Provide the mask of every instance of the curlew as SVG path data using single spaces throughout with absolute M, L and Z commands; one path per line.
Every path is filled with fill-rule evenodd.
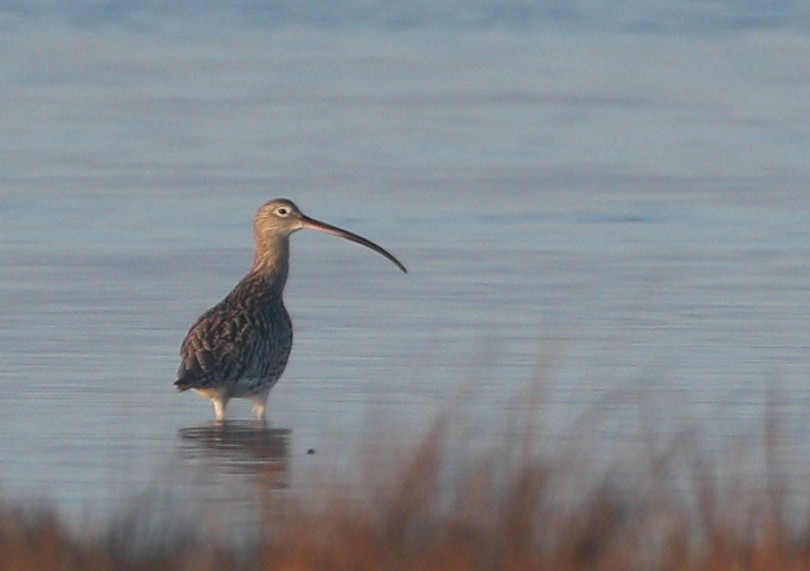
M 213 402 L 216 420 L 224 420 L 227 402 L 233 398 L 246 398 L 252 401 L 257 419 L 264 420 L 268 394 L 283 373 L 292 347 L 293 331 L 291 320 L 283 302 L 283 293 L 289 270 L 289 238 L 294 232 L 305 228 L 329 233 L 361 244 L 383 255 L 405 272 L 406 268 L 389 252 L 364 237 L 306 216 L 288 199 L 274 199 L 261 206 L 254 219 L 255 255 L 253 268 L 222 301 L 203 314 L 190 329 L 181 347 L 181 363 L 175 385 L 179 391 L 192 390 Z

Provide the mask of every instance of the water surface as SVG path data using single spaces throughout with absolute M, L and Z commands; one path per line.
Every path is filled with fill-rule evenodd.
M 695 37 L 517 31 L 244 30 L 207 36 L 56 28 L 0 38 L 4 62 L 0 75 L 0 305 L 0 484 L 8 496 L 51 498 L 71 514 L 115 511 L 141 490 L 192 484 L 192 495 L 230 501 L 255 485 L 285 493 L 311 469 L 348 464 L 358 443 L 369 442 L 369 425 L 407 440 L 421 435 L 437 411 L 460 406 L 473 427 L 467 440 L 474 445 L 495 440 L 532 382 L 544 384 L 540 411 L 548 434 L 560 436 L 583 414 L 599 410 L 594 437 L 623 442 L 635 432 L 642 407 L 662 434 L 693 425 L 712 451 L 746 435 L 758 435 L 769 400 L 785 423 L 784 445 L 793 458 L 807 457 L 810 268 L 809 162 L 810 41 L 788 28 Z M 364 248 L 325 235 L 301 232 L 293 238 L 292 268 L 285 298 L 296 327 L 296 344 L 286 374 L 271 395 L 268 428 L 251 425 L 248 405 L 231 405 L 232 426 L 214 427 L 209 403 L 172 389 L 180 342 L 194 318 L 226 294 L 251 265 L 251 217 L 261 202 L 276 196 L 290 196 L 306 213 L 363 234 L 387 248 L 410 268 L 407 276 Z

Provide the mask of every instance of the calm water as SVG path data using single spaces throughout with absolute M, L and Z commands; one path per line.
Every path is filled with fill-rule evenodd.
M 770 391 L 784 427 L 785 448 L 796 458 L 807 456 L 810 277 L 810 39 L 785 27 L 693 37 L 525 30 L 512 31 L 340 29 L 226 30 L 211 36 L 82 29 L 56 25 L 0 37 L 0 384 L 0 487 L 11 497 L 50 497 L 71 514 L 113 512 L 142 491 L 183 486 L 190 494 L 229 501 L 257 484 L 277 490 L 294 489 L 309 470 L 345 464 L 373 426 L 403 439 L 419 436 L 437 411 L 460 406 L 472 425 L 471 444 L 495 439 L 534 378 L 545 383 L 541 411 L 549 434 L 561 433 L 583 413 L 599 411 L 594 437 L 623 441 L 635 432 L 639 409 L 656 421 L 646 426 L 665 435 L 681 426 L 696 426 L 709 449 L 719 450 L 736 438 L 759 434 Z M 320 234 L 298 233 L 293 240 L 293 266 L 285 297 L 296 326 L 296 345 L 286 374 L 271 395 L 268 430 L 256 430 L 247 405 L 236 402 L 228 412 L 238 421 L 224 428 L 211 425 L 212 407 L 204 400 L 172 390 L 179 346 L 191 322 L 235 284 L 252 262 L 250 220 L 263 200 L 289 196 L 308 214 L 366 235 L 389 249 L 410 268 L 407 276 L 367 249 Z

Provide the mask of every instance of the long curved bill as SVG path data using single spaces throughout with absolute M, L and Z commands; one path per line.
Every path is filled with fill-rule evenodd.
M 407 273 L 405 266 L 386 250 L 380 246 L 361 236 L 346 230 L 340 228 L 317 220 L 301 214 L 302 228 L 310 229 L 325 232 L 357 243 L 377 252 L 385 257 L 393 263 L 404 272 Z

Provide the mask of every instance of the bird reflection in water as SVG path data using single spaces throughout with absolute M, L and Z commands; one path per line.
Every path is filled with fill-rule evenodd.
M 210 477 L 212 469 L 223 477 L 232 474 L 244 475 L 256 479 L 256 484 L 265 490 L 280 489 L 289 486 L 289 449 L 292 430 L 285 428 L 277 428 L 254 422 L 224 421 L 180 429 L 179 434 L 183 456 L 192 463 L 204 465 Z

